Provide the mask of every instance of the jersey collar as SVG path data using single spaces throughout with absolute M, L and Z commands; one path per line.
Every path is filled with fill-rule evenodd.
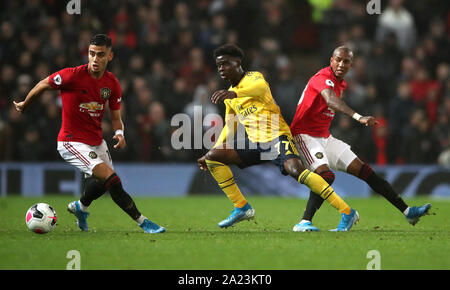
M 328 66 L 328 68 L 332 76 L 336 81 L 340 83 L 340 84 L 344 82 L 344 78 L 341 80 L 338 79 L 335 75 L 333 70 L 331 66 Z
M 89 64 L 86 64 L 85 66 L 85 70 L 86 72 L 89 76 L 91 78 L 98 81 L 99 80 L 103 79 L 103 78 L 105 75 L 107 70 L 105 68 L 105 70 L 102 76 L 100 77 L 102 78 L 97 79 L 93 77 L 90 73 L 89 68 Z
M 242 76 L 237 82 L 235 86 L 232 85 L 234 84 L 231 84 L 231 86 L 232 88 L 237 87 L 244 77 L 245 77 L 247 73 L 245 70 Z

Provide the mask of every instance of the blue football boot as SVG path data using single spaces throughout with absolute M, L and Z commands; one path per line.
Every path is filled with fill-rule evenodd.
M 222 228 L 226 228 L 230 226 L 235 225 L 234 224 L 244 220 L 252 220 L 255 214 L 255 211 L 248 202 L 244 207 L 240 208 L 235 207 L 230 216 L 224 220 L 218 223 L 218 226 Z
M 407 221 L 412 225 L 414 225 L 419 221 L 420 217 L 424 216 L 424 215 L 428 214 L 429 209 L 431 208 L 431 204 L 429 203 L 419 207 L 413 206 L 415 207 L 410 207 L 409 210 L 408 214 L 406 216 Z
M 69 202 L 67 209 L 70 213 L 74 214 L 77 220 L 77 224 L 79 228 L 83 231 L 87 231 L 88 229 L 87 218 L 89 214 L 90 213 L 82 211 L 80 206 L 79 201 L 74 201 L 70 203 Z
M 341 214 L 341 219 L 339 224 L 336 229 L 335 229 L 329 230 L 333 232 L 349 231 L 355 223 L 356 224 L 359 220 L 359 216 L 358 212 L 353 209 L 350 210 L 352 211 L 348 215 L 344 213 Z
M 313 223 L 309 221 L 301 221 L 293 227 L 293 231 L 296 232 L 306 232 L 319 231 L 319 229 L 311 224 Z
M 159 233 L 163 233 L 165 232 L 165 228 L 158 225 L 154 223 L 148 219 L 145 219 L 143 223 L 139 225 L 144 231 L 146 233 L 152 233 L 150 234 Z

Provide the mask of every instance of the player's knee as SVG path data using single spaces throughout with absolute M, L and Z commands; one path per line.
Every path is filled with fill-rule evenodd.
M 368 181 L 370 177 L 374 176 L 375 174 L 373 170 L 368 164 L 364 163 L 361 167 L 360 171 L 358 175 L 358 179 L 359 178 L 367 182 Z
M 85 190 L 88 191 L 93 192 L 97 192 L 106 191 L 106 189 L 103 183 L 102 183 L 97 179 L 93 177 L 90 177 L 85 179 Z
M 113 173 L 108 177 L 104 183 L 105 188 L 111 192 L 111 191 L 115 191 L 114 189 L 118 188 L 122 189 L 122 185 L 120 177 L 115 173 Z
M 205 156 L 206 160 L 215 161 L 220 161 L 216 159 L 218 159 L 218 155 L 219 155 L 216 150 L 211 150 L 207 152 Z
M 118 205 L 124 210 L 126 211 L 131 208 L 135 206 L 134 202 L 131 197 L 123 188 L 121 181 L 119 177 L 116 173 L 114 173 L 105 181 L 105 186 L 108 190 L 113 201 Z
M 114 170 L 111 167 L 104 163 L 100 163 L 95 166 L 92 171 L 92 175 L 96 178 L 102 182 L 106 182 L 106 180 L 114 174 L 115 174 Z
M 305 167 L 301 164 L 299 160 L 293 158 L 288 160 L 284 163 L 284 167 L 287 173 L 294 178 L 297 179 L 300 175 L 305 169 Z
M 326 171 L 319 173 L 319 174 L 329 185 L 333 185 L 331 184 L 333 183 L 335 179 L 335 174 L 330 170 L 328 170 Z
M 238 164 L 238 157 L 236 152 L 232 150 L 222 150 L 212 149 L 208 151 L 205 156 L 206 160 L 214 161 L 229 165 L 230 164 Z

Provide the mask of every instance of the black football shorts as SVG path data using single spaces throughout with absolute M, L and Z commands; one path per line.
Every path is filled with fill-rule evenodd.
M 255 165 L 261 164 L 266 162 L 270 162 L 278 166 L 283 175 L 288 175 L 284 167 L 285 161 L 294 158 L 300 159 L 299 154 L 292 138 L 286 135 L 282 135 L 270 142 L 264 143 L 255 143 L 249 140 L 246 135 L 245 140 L 234 140 L 234 149 L 238 154 L 242 162 L 239 166 L 240 168 L 244 168 Z

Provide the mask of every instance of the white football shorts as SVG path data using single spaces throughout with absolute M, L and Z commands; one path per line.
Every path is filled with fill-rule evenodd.
M 60 141 L 57 142 L 57 149 L 63 159 L 70 164 L 74 166 L 84 173 L 86 177 L 92 176 L 92 171 L 95 166 L 101 163 L 105 163 L 113 169 L 112 160 L 105 140 L 98 146 L 93 146 L 78 142 L 74 142 Z
M 345 172 L 348 166 L 357 156 L 351 149 L 351 146 L 340 140 L 335 138 L 331 134 L 328 138 L 320 137 L 314 137 L 304 134 L 299 134 L 293 137 L 296 141 L 301 159 L 306 168 L 314 172 L 319 166 L 326 164 L 332 169 Z

